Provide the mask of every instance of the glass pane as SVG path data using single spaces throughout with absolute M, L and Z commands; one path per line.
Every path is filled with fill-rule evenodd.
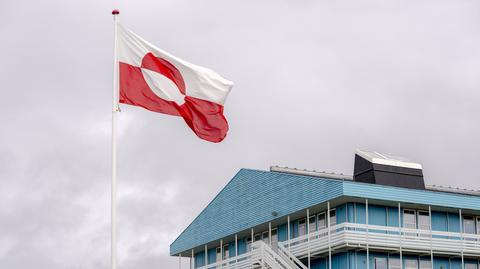
M 224 247 L 224 251 L 223 256 L 224 254 L 224 259 L 228 259 L 229 257 L 229 245 L 225 245 Z
M 318 230 L 320 230 L 326 228 L 325 213 L 320 213 L 322 214 L 318 214 Z
M 316 226 L 316 217 L 315 215 L 310 217 L 309 218 L 309 223 L 308 227 L 309 233 L 315 232 L 317 227 Z
M 375 258 L 375 269 L 387 269 L 387 260 L 384 258 Z
M 431 260 L 421 260 L 420 263 L 420 269 L 431 269 L 432 267 Z
M 306 234 L 306 226 L 305 219 L 301 219 L 303 220 L 299 220 L 298 229 L 298 236 L 301 236 Z
M 220 247 L 217 247 L 216 250 L 216 260 L 217 262 L 221 260 L 221 251 Z
M 416 229 L 416 224 L 415 211 L 409 210 L 404 210 L 404 227 L 407 228 L 412 229 Z
M 477 269 L 477 265 L 475 264 L 465 264 L 465 269 Z
M 473 217 L 464 217 L 464 233 L 473 234 L 475 234 L 475 223 Z
M 389 258 L 389 269 L 401 269 L 400 264 L 400 259 L 396 258 Z
M 430 230 L 430 217 L 428 212 L 419 211 L 418 214 L 419 229 L 428 230 Z
M 263 241 L 267 244 L 269 244 L 269 233 L 270 232 L 266 231 L 262 233 L 262 241 Z
M 335 209 L 334 209 L 330 211 L 330 224 L 331 226 L 336 225 L 336 213 Z
M 251 245 L 252 241 L 251 243 L 251 238 L 247 238 L 247 247 L 246 245 L 247 250 L 245 251 L 250 252 L 251 250 Z
M 254 242 L 262 240 L 261 239 L 261 234 L 258 234 L 254 236 Z
M 277 244 L 278 240 L 278 231 L 275 227 L 275 229 L 272 229 L 271 233 L 272 232 L 271 238 L 272 236 L 272 245 L 276 246 L 275 245 Z
M 408 269 L 418 269 L 418 261 L 413 259 L 407 259 L 405 262 L 405 268 Z

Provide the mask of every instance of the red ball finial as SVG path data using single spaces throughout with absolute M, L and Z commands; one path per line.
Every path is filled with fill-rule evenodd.
M 120 13 L 118 9 L 114 9 L 112 12 L 112 15 L 118 15 Z

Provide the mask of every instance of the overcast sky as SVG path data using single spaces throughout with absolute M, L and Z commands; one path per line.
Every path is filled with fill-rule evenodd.
M 224 143 L 214 144 L 199 140 L 180 118 L 163 115 L 124 105 L 120 114 L 118 140 L 119 268 L 177 268 L 179 259 L 169 257 L 169 245 L 241 167 L 267 170 L 272 164 L 352 174 L 355 148 L 400 154 L 423 164 L 427 184 L 480 189 L 480 2 L 475 0 L 366 1 L 182 1 L 137 0 L 128 2 L 98 1 L 11 1 L 0 1 L 0 117 L 2 127 L 0 133 L 0 268 L 11 269 L 109 268 L 110 150 L 113 31 L 111 8 L 119 8 L 121 23 L 157 46 L 181 58 L 213 69 L 236 84 L 224 107 L 231 129 Z

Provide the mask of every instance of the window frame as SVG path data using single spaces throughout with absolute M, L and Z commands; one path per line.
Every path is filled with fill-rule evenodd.
M 417 217 L 416 223 L 417 221 L 417 229 L 422 230 L 427 230 L 427 231 L 431 230 L 431 217 L 429 211 L 421 210 L 417 210 L 416 219 Z M 427 217 L 428 221 L 428 229 L 423 229 L 421 226 L 423 225 L 420 222 L 420 216 L 424 216 Z M 424 214 L 426 215 L 423 215 Z
M 418 269 L 419 267 L 419 263 L 418 259 L 407 259 L 409 258 L 405 259 L 404 268 L 407 269 Z M 407 267 L 408 263 L 408 261 L 415 261 L 416 265 L 415 267 Z
M 307 229 L 306 225 L 307 225 L 306 221 L 306 217 L 304 218 L 302 218 L 298 220 L 298 222 L 297 237 L 298 237 L 306 235 Z M 301 229 L 300 228 L 302 224 L 304 233 L 302 234 L 300 233 Z M 303 224 L 300 223 L 303 222 Z
M 418 264 L 419 268 L 420 269 L 433 269 L 433 266 L 431 260 L 420 260 Z M 430 267 L 422 267 L 422 263 L 425 263 L 423 262 L 428 262 L 429 266 Z
M 401 263 L 400 258 L 395 258 L 389 257 L 388 260 L 388 269 L 402 269 L 401 267 Z M 398 261 L 398 265 L 393 265 L 390 263 L 394 260 Z
M 327 223 L 331 225 L 329 226 L 333 226 L 337 224 L 337 219 L 336 208 L 332 209 L 330 209 L 330 211 L 328 215 L 329 215 L 329 223 Z M 332 223 L 332 219 L 333 217 L 334 219 L 333 225 Z M 332 217 L 332 213 L 334 213 L 334 216 Z
M 374 269 L 388 269 L 388 259 L 383 257 L 375 257 L 374 260 Z M 385 267 L 379 268 L 377 266 L 377 261 L 379 261 L 382 260 L 384 261 Z
M 317 230 L 321 230 L 327 228 L 327 224 L 326 213 L 324 210 L 324 212 L 318 213 L 317 216 L 316 221 L 317 219 Z M 324 224 L 322 228 L 320 225 L 320 223 L 321 219 L 320 219 L 323 215 L 323 224 Z
M 314 214 L 310 216 L 309 215 L 308 226 L 308 233 L 311 233 L 316 232 L 318 227 L 317 222 L 317 216 L 318 215 Z M 311 223 L 311 219 L 313 219 L 313 225 Z M 313 230 L 312 229 L 313 226 Z
M 229 245 L 230 244 L 227 244 L 223 245 L 223 249 L 222 258 L 223 256 L 222 260 L 225 260 L 230 258 Z
M 417 229 L 417 211 L 413 209 L 405 209 L 404 207 L 403 212 L 403 217 L 402 226 L 403 228 L 412 229 Z M 415 228 L 406 227 L 406 220 L 405 215 L 406 217 L 406 211 L 408 211 L 413 212 L 413 216 L 414 224 Z
M 467 216 L 462 216 L 463 220 L 462 218 L 463 233 L 470 234 L 476 234 L 476 233 L 478 229 L 476 226 L 476 218 L 474 216 L 466 215 Z M 465 223 L 466 225 L 465 219 L 468 218 L 473 222 L 473 233 L 467 233 L 466 231 L 466 227 Z

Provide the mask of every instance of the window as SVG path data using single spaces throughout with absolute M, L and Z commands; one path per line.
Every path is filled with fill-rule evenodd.
M 389 258 L 389 269 L 401 269 L 400 259 L 398 258 Z
M 320 230 L 326 228 L 326 222 L 325 213 L 321 213 L 317 215 L 318 223 L 318 230 Z
M 415 259 L 407 259 L 405 262 L 405 269 L 418 269 L 418 261 Z
M 269 233 L 268 231 L 264 231 L 262 234 L 262 241 L 266 243 L 267 244 L 271 243 L 269 241 Z
M 278 232 L 277 228 L 275 228 L 271 230 L 271 237 L 272 241 L 271 244 L 274 248 L 277 247 L 278 239 Z
M 252 239 L 250 237 L 246 239 L 246 252 L 250 252 L 251 250 Z
M 477 264 L 465 264 L 465 269 L 477 269 Z
M 403 227 L 409 229 L 416 229 L 416 214 L 415 210 L 412 210 L 404 209 L 403 218 Z M 416 236 L 416 234 L 408 233 L 404 234 L 410 236 Z
M 387 262 L 386 258 L 375 258 L 375 265 L 374 269 L 387 269 Z
M 420 263 L 420 269 L 432 269 L 432 265 L 431 260 L 421 260 Z
M 315 232 L 317 227 L 316 226 L 316 216 L 314 215 L 309 217 L 309 222 L 308 227 L 309 233 L 311 233 Z
M 463 219 L 463 227 L 464 231 L 462 232 L 469 234 L 474 234 L 476 233 L 475 228 L 475 224 L 474 217 L 469 216 L 465 216 Z
M 223 259 L 228 259 L 229 257 L 229 245 L 227 244 L 223 246 Z
M 260 233 L 255 235 L 254 236 L 254 242 L 262 240 L 261 239 L 261 234 Z
M 298 221 L 298 236 L 302 236 L 306 234 L 306 220 L 304 219 L 302 219 Z
M 330 226 L 332 226 L 336 225 L 337 221 L 336 220 L 336 211 L 337 210 L 333 209 L 331 210 L 330 211 Z
M 418 211 L 418 228 L 422 230 L 430 230 L 430 219 L 429 212 L 427 211 Z
M 477 234 L 480 234 L 480 217 L 477 217 L 477 226 L 476 224 L 477 228 Z
M 218 247 L 216 249 L 216 262 L 219 262 L 220 261 L 222 256 L 221 255 L 221 249 L 222 248 Z

